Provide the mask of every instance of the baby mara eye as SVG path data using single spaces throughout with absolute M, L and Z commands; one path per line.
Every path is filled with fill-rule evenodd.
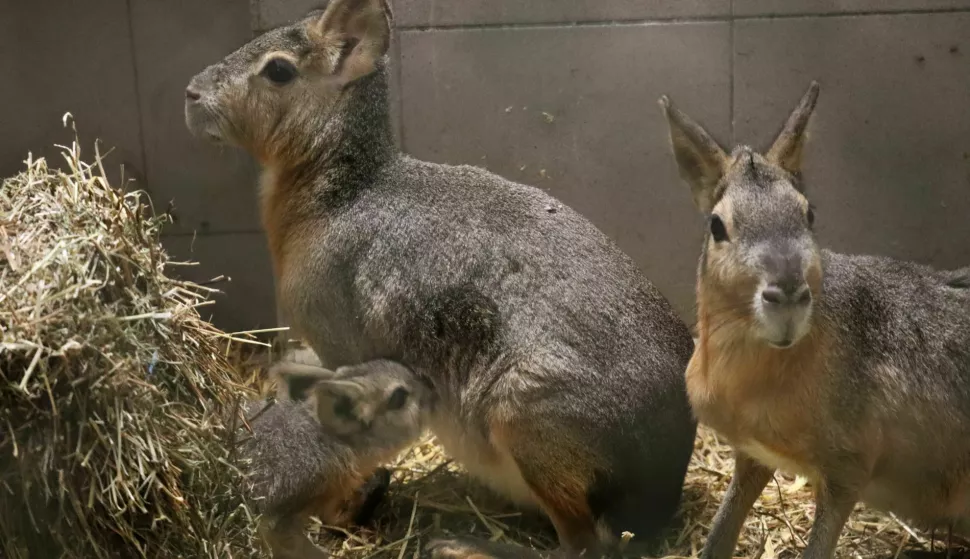
M 723 242 L 729 240 L 726 227 L 721 218 L 716 214 L 711 214 L 709 221 L 709 226 L 712 237 L 716 243 Z
M 390 411 L 398 410 L 404 407 L 410 394 L 406 388 L 402 387 L 399 387 L 395 389 L 387 400 L 386 409 Z
M 297 69 L 290 61 L 283 58 L 273 58 L 268 61 L 263 68 L 260 73 L 270 81 L 278 85 L 284 85 L 295 79 L 298 73 Z
M 806 213 L 806 217 L 808 224 L 809 228 L 814 226 L 815 216 L 814 210 L 810 205 Z

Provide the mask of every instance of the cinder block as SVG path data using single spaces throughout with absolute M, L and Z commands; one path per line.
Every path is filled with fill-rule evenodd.
M 114 149 L 104 163 L 111 180 L 118 185 L 122 164 L 128 177 L 141 178 L 144 167 L 143 162 L 134 63 L 131 52 L 128 15 L 125 0 L 92 0 L 83 2 L 25 2 L 7 1 L 0 3 L 0 73 L 3 79 L 0 91 L 0 175 L 8 176 L 20 171 L 29 152 L 46 157 L 51 165 L 61 166 L 63 160 L 54 144 L 70 145 L 74 139 L 73 130 L 62 125 L 62 117 L 67 111 L 73 114 L 80 134 L 82 159 L 93 161 L 95 137 L 102 140 L 101 153 Z
M 249 3 L 241 0 L 165 0 L 131 0 L 131 11 L 145 146 L 147 181 L 155 203 L 160 206 L 174 201 L 178 220 L 172 228 L 173 233 L 236 231 L 258 229 L 255 168 L 249 157 L 240 150 L 215 147 L 189 134 L 184 122 L 184 91 L 191 77 L 209 65 L 217 62 L 251 38 Z

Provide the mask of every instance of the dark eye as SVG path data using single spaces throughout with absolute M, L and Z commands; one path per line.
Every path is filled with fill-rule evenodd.
M 728 240 L 728 234 L 725 226 L 721 218 L 716 214 L 711 214 L 709 226 L 711 234 L 715 242 L 722 242 Z
M 282 58 L 273 58 L 266 63 L 261 72 L 261 74 L 274 83 L 279 85 L 283 85 L 293 80 L 297 75 L 297 68 L 289 61 Z
M 354 419 L 353 404 L 351 399 L 345 396 L 341 396 L 334 402 L 333 411 L 336 416 L 345 419 Z
M 809 207 L 807 211 L 806 216 L 809 227 L 812 227 L 814 224 L 815 216 L 814 211 L 812 207 Z
M 387 404 L 387 409 L 391 411 L 401 409 L 405 404 L 410 394 L 408 390 L 402 387 L 397 387 L 392 393 L 388 399 Z

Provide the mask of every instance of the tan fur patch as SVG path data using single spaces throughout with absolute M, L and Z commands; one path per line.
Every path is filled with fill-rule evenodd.
M 534 475 L 525 477 L 525 482 L 531 490 L 535 500 L 550 519 L 557 531 L 561 545 L 574 550 L 590 549 L 598 543 L 596 524 L 588 503 L 588 491 L 593 478 L 594 465 L 581 455 L 569 450 L 571 444 L 565 441 L 562 447 L 565 451 L 562 456 L 542 456 L 543 464 L 528 464 L 530 472 L 541 472 L 541 477 Z M 511 456 L 536 456 L 534 452 L 520 450 L 535 447 L 536 441 L 529 438 L 526 427 L 513 425 L 499 421 L 492 421 L 490 428 L 490 439 L 499 453 Z M 548 448 L 547 442 L 543 447 Z
M 506 448 L 493 439 L 489 439 L 476 432 L 467 430 L 458 419 L 457 414 L 448 410 L 442 410 L 430 417 L 430 426 L 439 442 L 451 456 L 463 464 L 470 475 L 479 479 L 493 490 L 522 506 L 538 506 L 531 491 L 523 478 L 518 466 Z
M 699 339 L 686 373 L 689 397 L 699 419 L 719 431 L 735 445 L 766 465 L 808 475 L 815 475 L 818 457 L 815 450 L 818 439 L 818 413 L 826 380 L 826 363 L 829 357 L 829 338 L 825 324 L 815 324 L 812 331 L 793 348 L 778 350 L 747 337 L 751 319 L 748 314 L 739 312 L 736 303 L 725 299 L 722 290 L 710 287 L 702 280 L 698 287 Z

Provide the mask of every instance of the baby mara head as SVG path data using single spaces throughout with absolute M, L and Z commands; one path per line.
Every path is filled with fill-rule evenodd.
M 699 304 L 712 318 L 708 328 L 737 332 L 779 349 L 793 347 L 810 331 L 814 300 L 821 294 L 822 280 L 821 258 L 814 234 L 814 212 L 805 195 L 801 175 L 801 162 L 807 127 L 816 103 L 819 87 L 814 81 L 790 116 L 769 150 L 763 155 L 746 146 L 738 146 L 729 154 L 698 124 L 673 106 L 666 96 L 660 102 L 668 122 L 672 147 L 682 179 L 689 184 L 696 207 L 707 217 L 707 227 L 699 272 Z
M 358 87 L 365 78 L 380 73 L 390 41 L 390 13 L 386 0 L 330 0 L 324 9 L 313 11 L 299 22 L 266 32 L 192 78 L 186 90 L 185 111 L 186 125 L 192 133 L 216 143 L 225 143 L 245 148 L 262 163 L 271 165 L 281 161 L 291 162 L 303 155 L 312 155 L 312 143 L 328 136 L 327 131 L 340 127 L 339 116 L 348 99 L 361 93 Z
M 278 398 L 305 403 L 325 430 L 352 446 L 392 452 L 417 439 L 423 431 L 429 406 L 430 390 L 411 370 L 395 362 L 386 360 L 375 360 L 358 365 L 341 367 L 334 371 L 311 365 L 279 361 L 270 371 L 278 380 Z

